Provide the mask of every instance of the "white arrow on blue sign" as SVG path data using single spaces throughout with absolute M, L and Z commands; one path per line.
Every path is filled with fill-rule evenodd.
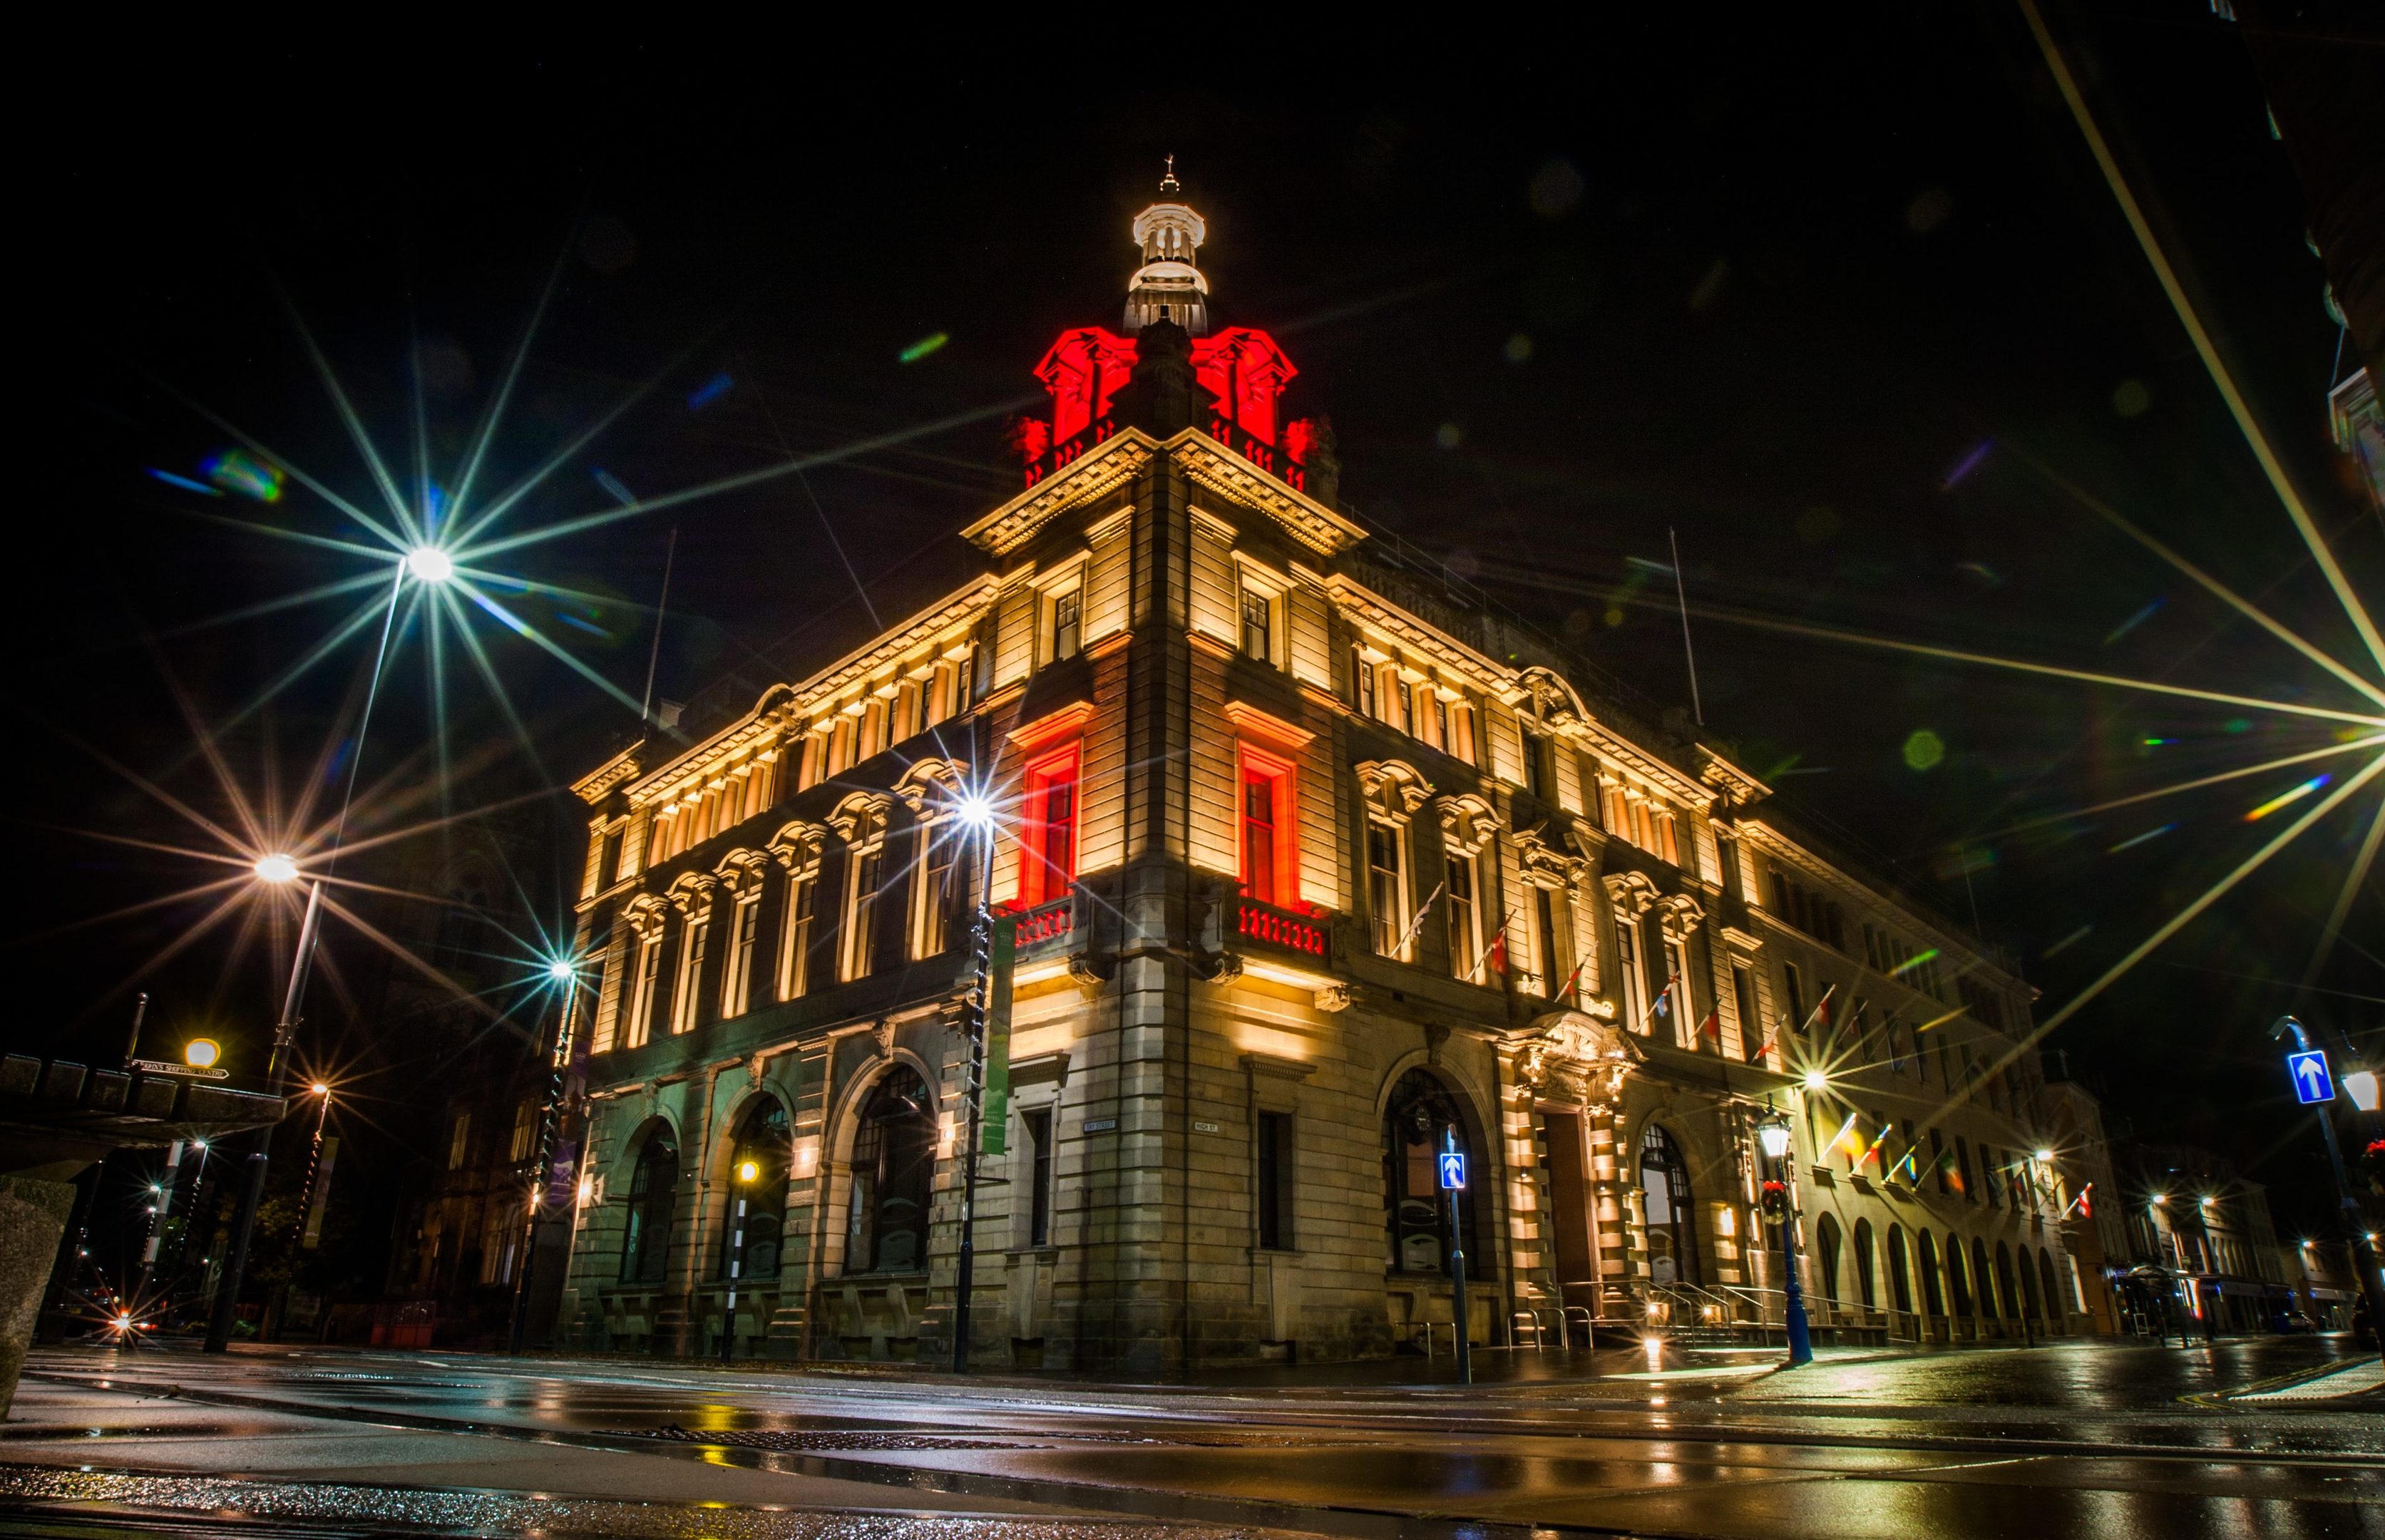
M 2309 1050 L 2288 1055 L 2286 1061 L 2300 1104 L 2310 1105 L 2332 1101 L 2336 1093 L 2324 1051 Z
M 1466 1157 L 1462 1151 L 1442 1151 L 1438 1156 L 1440 1186 L 1444 1190 L 1462 1190 L 1467 1186 Z

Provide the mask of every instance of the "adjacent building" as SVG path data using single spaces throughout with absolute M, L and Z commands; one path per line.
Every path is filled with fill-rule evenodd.
M 1605 1325 L 1726 1332 L 1780 1314 L 1781 1248 L 1760 1217 L 1767 1178 L 1792 1193 L 1817 1328 L 1850 1338 L 1964 1340 L 2086 1328 L 2065 1221 L 2079 1196 L 2048 1132 L 2026 985 L 1992 953 L 1801 827 L 1723 747 L 1637 720 L 1582 667 L 1376 537 L 1342 502 L 1330 425 L 1283 411 L 1292 358 L 1263 330 L 1211 327 L 1202 219 L 1170 182 L 1131 226 L 1140 257 L 1120 325 L 1067 332 L 1036 366 L 1052 410 L 1016 428 L 1024 486 L 966 528 L 977 571 L 946 595 L 691 742 L 648 739 L 577 783 L 591 815 L 580 937 L 593 981 L 571 1022 L 585 1118 L 560 1329 L 574 1346 L 656 1352 L 905 1358 L 950 1353 L 966 1134 L 972 918 L 981 900 L 1018 920 L 1007 1081 L 976 1194 L 972 1350 L 978 1362 L 1104 1370 L 1386 1355 L 1454 1330 L 1453 1253 L 1463 1253 L 1471 1339 L 1489 1344 Z M 1754 1130 L 1774 1116 L 1794 1127 L 1790 1169 L 1767 1172 Z M 1467 1183 L 1452 1204 L 1437 1180 L 1443 1151 L 1466 1157 Z

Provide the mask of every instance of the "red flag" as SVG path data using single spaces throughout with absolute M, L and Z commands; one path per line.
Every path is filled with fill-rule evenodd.
M 1699 1030 L 1699 1035 L 1713 1037 L 1718 1041 L 1721 1034 L 1717 1008 L 1710 1010 L 1709 1015 L 1702 1024 Z

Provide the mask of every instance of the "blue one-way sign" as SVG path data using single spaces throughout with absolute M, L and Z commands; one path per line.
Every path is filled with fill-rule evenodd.
M 1443 1190 L 1462 1190 L 1467 1186 L 1466 1157 L 1462 1151 L 1442 1151 L 1438 1156 L 1440 1184 Z
M 2329 1102 L 2335 1097 L 2335 1090 L 2324 1051 L 2309 1050 L 2287 1055 L 2286 1062 L 2299 1102 L 2307 1105 Z

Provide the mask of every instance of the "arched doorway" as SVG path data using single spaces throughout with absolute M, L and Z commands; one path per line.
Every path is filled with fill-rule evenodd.
M 1946 1312 L 1942 1295 L 1936 1243 L 1931 1233 L 1926 1230 L 1918 1233 L 1917 1243 L 1925 1312 L 1931 1317 L 1944 1316 Z
M 1688 1166 L 1677 1144 L 1663 1127 L 1651 1121 L 1642 1136 L 1639 1159 L 1646 1224 L 1651 1280 L 1658 1285 L 1698 1284 L 1702 1280 L 1695 1230 L 1695 1206 Z
M 730 1276 L 732 1258 L 739 1264 L 735 1273 L 741 1280 L 773 1279 L 779 1273 L 785 1203 L 792 1150 L 792 1128 L 786 1110 L 775 1096 L 760 1097 L 742 1118 L 730 1155 L 729 1189 L 731 1220 L 722 1232 L 721 1276 Z M 739 1229 L 733 1218 L 735 1202 L 741 1195 L 746 1202 L 742 1249 L 735 1247 Z M 743 1174 L 749 1162 L 755 1174 L 749 1180 Z
M 1840 1296 L 1839 1284 L 1842 1235 L 1834 1215 L 1824 1212 L 1817 1222 L 1817 1255 L 1822 1296 L 1832 1307 L 1831 1313 L 1835 1316 Z
M 680 1162 L 677 1141 L 668 1125 L 656 1120 L 645 1130 L 628 1189 L 621 1279 L 624 1283 L 660 1283 L 665 1276 L 672 1230 Z
M 1977 1296 L 1977 1313 L 1979 1317 L 1992 1320 L 1997 1317 L 2000 1311 L 1987 1250 L 1982 1241 L 1975 1236 L 1970 1243 L 1971 1281 Z
M 2031 1320 L 2042 1319 L 2042 1310 L 2029 1248 L 2025 1246 L 2018 1249 L 2017 1278 L 2024 1316 Z
M 1465 1254 L 1467 1277 L 1480 1277 L 1482 1260 L 1476 1236 L 1474 1193 L 1487 1177 L 1476 1162 L 1467 1125 L 1455 1097 L 1434 1072 L 1421 1067 L 1408 1070 L 1394 1085 L 1384 1114 L 1383 1139 L 1387 1264 L 1395 1272 L 1447 1274 L 1450 1244 L 1449 1204 L 1439 1185 L 1437 1157 L 1450 1137 L 1467 1162 L 1468 1186 L 1458 1194 L 1458 1244 Z
M 1970 1283 L 1961 1237 L 1950 1234 L 1944 1249 L 1944 1263 L 1954 1314 L 1966 1317 L 1975 1315 Z
M 2000 1314 L 2006 1319 L 2017 1319 L 2022 1312 L 2016 1291 L 2012 1258 L 2006 1244 L 2000 1241 L 1996 1249 L 1994 1260 Z
M 1859 1219 L 1854 1232 L 1854 1262 L 1859 1300 L 1867 1311 L 1879 1308 L 1873 1228 L 1868 1219 Z
M 859 1113 L 850 1158 L 845 1263 L 846 1272 L 913 1272 L 925 1271 L 937 1127 L 930 1096 L 922 1079 L 907 1066 L 897 1066 L 881 1077 Z
M 1900 1312 L 1912 1313 L 1914 1307 L 1904 1234 L 1900 1226 L 1892 1225 L 1888 1239 L 1888 1252 L 1893 1308 Z

